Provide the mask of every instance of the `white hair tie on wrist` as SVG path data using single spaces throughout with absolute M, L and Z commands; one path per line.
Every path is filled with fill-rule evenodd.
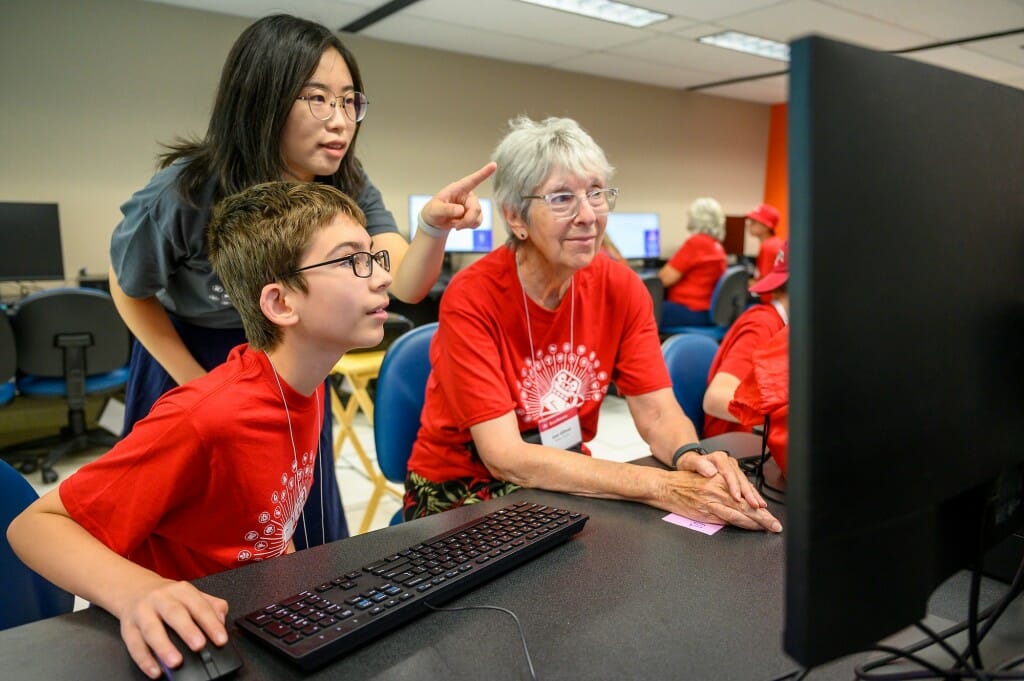
M 429 236 L 435 238 L 446 238 L 450 230 L 448 229 L 441 229 L 427 223 L 423 218 L 421 212 L 417 217 L 417 228 Z

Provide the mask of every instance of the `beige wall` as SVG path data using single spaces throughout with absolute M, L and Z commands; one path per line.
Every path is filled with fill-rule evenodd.
M 0 7 L 0 201 L 58 201 L 62 220 L 66 272 L 106 272 L 109 234 L 120 218 L 119 205 L 151 177 L 161 142 L 204 131 L 220 70 L 231 43 L 250 20 L 133 0 L 5 0 Z M 519 113 L 574 116 L 602 145 L 618 171 L 614 182 L 621 188 L 620 211 L 657 211 L 662 219 L 664 255 L 670 255 L 682 239 L 686 205 L 700 195 L 716 196 L 728 213 L 743 213 L 762 199 L 769 112 L 765 106 L 349 36 L 344 38 L 358 58 L 372 105 L 360 135 L 358 153 L 403 229 L 407 229 L 407 198 L 409 193 L 429 193 L 486 163 L 509 118 Z M 489 182 L 479 192 L 490 196 Z

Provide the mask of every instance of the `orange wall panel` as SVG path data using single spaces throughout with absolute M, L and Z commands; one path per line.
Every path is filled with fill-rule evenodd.
M 787 126 L 787 104 L 779 104 L 771 107 L 769 129 L 764 192 L 764 201 L 778 208 L 780 212 L 780 223 L 776 230 L 776 235 L 786 239 L 788 232 L 788 166 L 787 147 L 788 143 Z

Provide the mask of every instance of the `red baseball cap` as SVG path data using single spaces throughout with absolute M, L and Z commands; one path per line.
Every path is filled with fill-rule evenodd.
M 774 231 L 779 222 L 780 214 L 777 208 L 769 204 L 762 204 L 745 215 L 748 218 L 754 220 L 766 226 L 770 229 Z
M 786 240 L 777 255 L 772 270 L 749 288 L 750 292 L 761 294 L 773 291 L 788 281 L 789 272 L 788 265 L 788 240 Z

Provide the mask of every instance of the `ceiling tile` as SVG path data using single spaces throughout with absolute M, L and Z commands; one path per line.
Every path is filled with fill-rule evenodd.
M 550 64 L 579 54 L 583 51 L 578 47 L 499 33 L 486 33 L 463 26 L 399 14 L 371 26 L 359 34 L 373 38 L 508 61 L 535 64 Z
M 854 14 L 858 14 L 927 35 L 936 41 L 995 32 L 1012 27 L 1024 27 L 1024 4 L 1016 3 L 1011 0 L 988 0 L 969 2 L 962 0 L 871 0 L 826 0 L 828 4 Z
M 698 90 L 699 93 L 749 101 L 772 105 L 786 102 L 788 98 L 788 77 L 781 75 L 762 79 Z
M 979 77 L 986 77 L 996 80 L 1016 77 L 1024 75 L 1024 67 L 1018 66 L 956 46 L 919 51 L 907 56 L 919 61 L 927 63 Z M 1021 118 L 1024 120 L 1024 111 Z
M 607 49 L 610 53 L 628 56 L 669 65 L 677 65 L 702 71 L 724 77 L 734 77 L 745 75 L 772 72 L 786 69 L 788 65 L 784 62 L 760 57 L 697 42 L 696 39 L 673 36 L 660 36 L 633 44 Z
M 672 0 L 633 0 L 636 4 L 672 15 L 669 19 L 640 30 L 511 0 L 419 0 L 363 30 L 361 36 L 513 62 L 536 64 L 670 88 L 687 88 L 727 80 L 748 79 L 710 89 L 715 95 L 771 103 L 784 100 L 786 76 L 773 75 L 786 68 L 779 62 L 697 43 L 695 38 L 729 28 L 784 42 L 813 33 L 881 50 L 891 51 L 1024 27 L 1024 0 Z M 389 0 L 148 0 L 252 18 L 283 11 L 312 19 L 336 29 L 386 4 Z M 1020 69 L 1024 69 L 1024 34 L 924 52 L 921 60 L 1016 85 L 1020 84 Z
M 685 88 L 715 80 L 714 74 L 684 67 L 664 65 L 626 57 L 604 53 L 595 53 L 584 56 L 562 60 L 552 66 L 572 71 L 664 87 Z
M 733 28 L 778 41 L 789 42 L 798 37 L 814 33 L 876 49 L 889 50 L 925 43 L 931 40 L 929 36 L 811 0 L 787 0 L 761 9 L 730 17 L 728 25 Z

